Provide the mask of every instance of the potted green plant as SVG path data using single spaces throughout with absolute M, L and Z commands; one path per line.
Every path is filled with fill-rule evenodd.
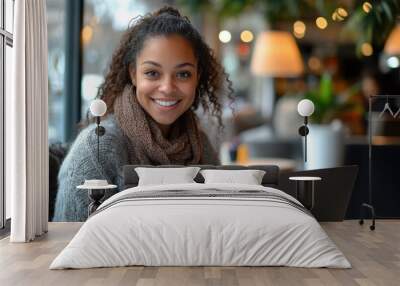
M 340 94 L 336 94 L 333 88 L 333 83 L 331 75 L 327 72 L 322 74 L 319 84 L 317 88 L 309 90 L 305 93 L 305 97 L 313 102 L 315 107 L 315 111 L 311 117 L 311 122 L 317 124 L 324 124 L 331 123 L 336 118 L 340 118 L 345 113 L 354 111 L 361 112 L 360 106 L 356 101 L 352 100 L 359 90 L 359 85 L 357 84 L 352 86 L 344 92 Z
M 310 151 L 308 162 L 304 165 L 306 169 L 328 168 L 329 167 L 339 166 L 343 164 L 344 154 L 345 126 L 341 119 L 344 114 L 355 111 L 360 112 L 360 107 L 358 103 L 352 100 L 357 93 L 358 89 L 358 85 L 354 85 L 342 94 L 335 94 L 333 87 L 332 76 L 328 73 L 324 73 L 321 77 L 319 84 L 316 89 L 312 89 L 305 93 L 305 97 L 314 103 L 315 109 L 310 119 L 310 132 L 308 136 L 308 147 Z

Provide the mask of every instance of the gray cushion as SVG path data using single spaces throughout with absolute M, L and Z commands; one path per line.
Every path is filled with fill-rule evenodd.
M 262 182 L 262 186 L 275 187 L 279 184 L 279 167 L 274 165 L 256 165 L 252 166 L 230 165 L 223 165 L 219 166 L 207 165 L 189 165 L 192 166 L 196 166 L 202 169 L 210 169 L 233 170 L 242 170 L 251 169 L 262 170 L 267 171 L 263 178 Z M 148 165 L 124 165 L 123 170 L 124 183 L 123 189 L 134 187 L 138 185 L 139 178 L 135 170 L 136 167 L 169 168 L 186 167 L 182 165 L 160 165 L 156 166 Z M 204 183 L 204 179 L 199 171 L 194 180 L 198 183 Z

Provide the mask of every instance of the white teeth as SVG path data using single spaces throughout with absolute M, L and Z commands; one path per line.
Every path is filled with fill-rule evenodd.
M 177 103 L 179 102 L 177 101 L 169 101 L 155 100 L 156 103 L 162 106 L 172 106 L 176 104 Z

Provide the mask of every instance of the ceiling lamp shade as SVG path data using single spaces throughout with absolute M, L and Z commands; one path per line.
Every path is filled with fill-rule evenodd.
M 251 61 L 251 72 L 256 75 L 274 77 L 295 77 L 301 75 L 304 69 L 301 55 L 294 39 L 290 33 L 282 31 L 265 31 L 260 34 L 257 39 Z
M 389 55 L 400 55 L 400 25 L 397 25 L 392 31 L 389 36 L 385 44 L 384 48 L 384 52 Z

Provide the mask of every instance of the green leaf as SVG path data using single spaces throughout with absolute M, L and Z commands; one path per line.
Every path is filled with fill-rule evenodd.
M 324 105 L 329 105 L 332 101 L 333 97 L 332 86 L 332 82 L 331 75 L 328 73 L 324 73 L 321 78 L 319 91 L 319 95 L 321 100 L 321 103 Z
M 388 3 L 384 2 L 382 2 L 381 5 L 382 5 L 383 11 L 386 15 L 388 20 L 390 21 L 388 22 L 392 22 L 393 20 L 393 16 L 392 12 Z

